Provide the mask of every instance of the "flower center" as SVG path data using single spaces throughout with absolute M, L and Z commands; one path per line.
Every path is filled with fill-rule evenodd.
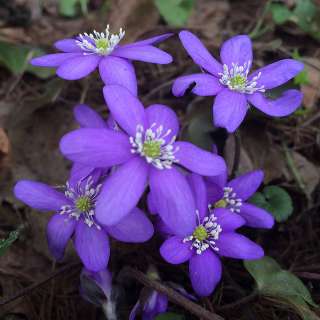
M 76 42 L 79 47 L 88 55 L 89 54 L 107 55 L 110 54 L 122 39 L 125 34 L 121 27 L 118 34 L 111 34 L 109 30 L 109 24 L 104 32 L 100 33 L 94 30 L 93 33 L 87 34 L 89 33 L 80 34 Z
M 87 196 L 81 196 L 75 201 L 75 205 L 78 210 L 82 212 L 88 212 L 91 207 L 91 202 L 89 197 Z
M 165 133 L 162 125 L 157 127 L 156 123 L 154 123 L 146 131 L 142 125 L 137 125 L 136 133 L 135 137 L 130 137 L 129 140 L 132 146 L 131 152 L 139 154 L 145 158 L 147 162 L 159 169 L 169 169 L 173 166 L 171 165 L 179 161 L 175 157 L 175 153 L 178 151 L 178 147 L 174 148 L 174 143 L 177 136 L 173 136 L 170 141 L 166 141 L 166 137 L 171 134 L 171 129 L 168 129 Z
M 216 241 L 217 241 L 222 230 L 221 226 L 217 222 L 217 217 L 215 217 L 214 213 L 210 211 L 210 215 L 203 219 L 202 223 L 199 222 L 199 224 L 191 235 L 183 239 L 184 243 L 188 242 L 192 242 L 190 249 L 195 249 L 197 254 L 200 254 L 209 248 L 215 251 L 219 251 L 219 249 L 216 245 Z M 197 210 L 197 215 L 199 220 L 199 214 Z
M 94 226 L 100 230 L 101 228 L 96 222 L 94 217 L 95 215 L 95 207 L 96 199 L 99 194 L 102 184 L 95 186 L 92 177 L 88 177 L 86 181 L 80 180 L 75 187 L 71 187 L 67 181 L 66 186 L 65 195 L 71 202 L 71 204 L 63 205 L 59 212 L 62 215 L 68 215 L 68 217 L 76 220 L 83 219 L 84 223 L 89 227 Z
M 207 240 L 208 234 L 206 229 L 203 225 L 199 225 L 194 231 L 193 233 L 193 237 L 198 240 L 201 241 L 205 240 L 206 238 Z
M 222 190 L 224 190 L 224 194 L 223 199 L 221 199 L 214 204 L 214 208 L 226 208 L 233 212 L 239 213 L 242 205 L 242 199 L 237 197 L 236 193 L 235 193 L 231 187 L 226 187 Z
M 248 80 L 249 69 L 250 70 L 251 61 L 247 61 L 243 66 L 240 66 L 236 63 L 232 63 L 232 67 L 230 69 L 225 63 L 223 66 L 223 72 L 218 74 L 221 76 L 219 82 L 226 86 L 231 90 L 247 94 L 252 94 L 257 91 L 265 92 L 264 86 L 257 87 L 257 80 L 261 77 L 261 72 L 257 73 L 259 74 L 250 80 Z

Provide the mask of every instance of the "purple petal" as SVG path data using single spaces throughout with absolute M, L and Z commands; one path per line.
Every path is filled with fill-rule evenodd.
M 91 279 L 102 291 L 108 299 L 111 299 L 112 283 L 112 275 L 108 269 L 105 269 L 101 271 L 97 272 L 93 272 L 84 268 L 83 269 L 80 277 L 84 275 L 85 276 Z
M 261 68 L 252 73 L 249 77 L 249 81 L 260 74 L 260 76 L 257 80 L 257 88 L 263 85 L 265 89 L 271 89 L 279 86 L 285 83 L 294 77 L 303 70 L 304 66 L 302 62 L 292 59 L 284 59 Z
M 101 57 L 97 55 L 91 54 L 93 55 L 84 55 L 70 59 L 61 64 L 58 68 L 56 72 L 58 76 L 64 79 L 69 80 L 77 80 L 82 78 L 86 76 L 95 70 L 99 63 L 101 59 Z
M 152 63 L 163 64 L 167 64 L 172 62 L 172 56 L 167 53 L 157 48 L 150 45 L 140 45 L 136 46 L 128 45 L 129 46 L 124 46 L 116 48 L 112 53 L 113 56 L 134 60 Z
M 42 211 L 58 211 L 64 205 L 70 204 L 70 202 L 64 195 L 64 194 L 55 190 L 51 187 L 45 184 L 38 182 L 27 180 L 21 180 L 14 186 L 14 191 L 15 197 L 29 206 L 37 210 Z
M 224 159 L 217 155 L 204 150 L 192 144 L 193 143 L 179 141 L 174 144 L 174 147 L 178 147 L 178 150 L 175 154 L 176 159 L 178 159 L 180 165 L 181 165 L 193 172 L 201 175 L 210 176 L 221 174 L 226 169 L 226 165 Z
M 155 128 L 158 128 L 160 125 L 163 126 L 163 133 L 166 133 L 169 129 L 171 132 L 164 139 L 169 143 L 173 136 L 177 136 L 179 132 L 179 121 L 174 111 L 170 108 L 164 105 L 157 104 L 153 104 L 146 108 L 147 123 L 147 127 L 151 127 L 154 123 L 156 124 Z
M 255 228 L 264 228 L 269 229 L 273 227 L 274 223 L 274 219 L 272 215 L 268 212 L 251 204 L 247 203 L 243 203 L 240 209 L 240 211 L 239 215 L 241 215 L 246 221 L 246 225 Z
M 246 35 L 239 35 L 231 38 L 223 43 L 220 54 L 221 59 L 222 63 L 227 65 L 230 68 L 232 68 L 232 64 L 236 64 L 239 66 L 244 66 L 245 62 L 250 69 L 253 58 L 252 55 L 252 46 L 251 39 Z
M 123 242 L 138 243 L 148 241 L 152 236 L 154 232 L 153 225 L 143 212 L 139 208 L 135 208 L 118 223 L 114 226 L 106 227 L 107 232 L 114 238 L 118 240 Z
M 184 47 L 194 62 L 202 68 L 206 70 L 210 73 L 220 78 L 219 73 L 223 72 L 222 71 L 222 66 L 209 52 L 204 46 L 198 37 L 188 31 L 183 31 L 179 33 L 179 37 Z
M 221 278 L 222 270 L 221 262 L 218 256 L 213 253 L 210 249 L 206 249 L 203 253 L 199 255 L 195 254 L 190 260 L 189 265 L 189 273 L 192 286 L 196 293 L 200 296 L 209 296 L 214 290 Z
M 76 187 L 79 182 L 82 182 L 85 186 L 87 178 L 91 177 L 95 185 L 97 183 L 102 175 L 106 170 L 92 167 L 78 163 L 73 163 L 68 181 L 71 186 Z
M 99 196 L 96 206 L 96 218 L 102 225 L 110 226 L 114 225 L 121 221 L 124 217 L 130 213 L 137 204 L 141 197 L 146 187 L 148 172 L 149 172 L 147 163 L 142 159 L 138 157 L 134 157 L 133 159 L 118 167 L 114 173 L 108 178 L 106 180 Z
M 134 306 L 130 313 L 129 318 L 129 320 L 135 320 L 138 313 L 141 307 L 140 302 L 140 300 L 138 300 L 136 304 Z
M 159 233 L 162 237 L 167 238 L 176 233 L 166 224 L 163 221 L 158 215 L 155 222 L 155 228 L 158 234 Z
M 234 91 L 232 91 L 227 88 L 218 93 L 215 99 L 213 106 L 214 123 L 217 127 L 221 127 L 226 128 L 229 133 L 234 132 L 238 128 L 245 117 L 248 107 L 246 96 L 244 94 Z
M 106 85 L 119 85 L 124 87 L 128 89 L 133 95 L 137 96 L 137 82 L 134 68 L 131 62 L 125 59 L 111 56 L 108 56 L 101 60 L 99 67 L 99 72 L 101 77 L 103 81 Z
M 283 117 L 289 115 L 295 111 L 302 103 L 303 95 L 300 91 L 292 89 L 286 91 L 278 98 L 274 100 L 266 98 L 262 93 L 256 93 L 252 95 L 247 96 L 249 102 L 261 111 L 271 116 L 279 117 Z
M 54 54 L 50 54 L 38 57 L 31 59 L 30 63 L 34 66 L 47 67 L 57 67 L 61 65 L 63 63 L 70 59 L 78 58 L 84 56 L 80 53 L 58 53 Z
M 207 197 L 207 190 L 206 185 L 203 178 L 200 175 L 192 173 L 194 174 L 190 174 L 187 178 L 195 198 L 196 207 L 199 212 L 200 220 L 202 221 L 206 214 L 208 210 L 208 205 L 209 203 Z
M 47 236 L 48 246 L 51 253 L 55 258 L 57 260 L 61 260 L 64 255 L 65 248 L 75 229 L 77 223 L 75 219 L 70 218 L 67 216 L 58 214 L 54 214 L 50 219 L 47 225 Z
M 223 89 L 223 87 L 217 78 L 209 74 L 202 73 L 200 74 L 195 74 L 184 76 L 178 77 L 175 81 L 173 85 L 172 90 L 173 95 L 178 97 L 183 96 L 188 88 L 193 84 L 195 84 L 192 90 L 193 93 L 200 96 L 214 96 Z
M 217 222 L 221 227 L 223 231 L 224 232 L 228 232 L 233 231 L 238 228 L 239 228 L 244 225 L 246 221 L 239 215 L 235 213 L 233 213 L 229 210 L 224 208 L 218 208 L 214 210 L 214 214 L 217 218 Z
M 160 170 L 155 168 L 151 168 L 150 177 L 150 188 L 157 206 L 158 212 L 164 222 L 170 228 L 175 231 L 175 234 L 181 236 L 186 236 L 191 234 L 196 226 L 195 203 L 191 189 L 186 179 L 176 168 L 172 167 L 171 169 Z
M 222 188 L 226 186 L 228 174 L 226 169 L 224 172 L 219 175 L 207 177 L 206 179 L 209 183 L 213 183 L 221 187 Z
M 227 186 L 232 188 L 238 198 L 240 198 L 244 201 L 246 200 L 254 194 L 259 187 L 263 181 L 264 177 L 264 174 L 262 170 L 255 170 L 257 171 L 252 171 L 243 175 L 240 176 L 230 181 L 227 185 Z
M 131 148 L 127 135 L 107 129 L 98 129 L 85 128 L 76 130 L 64 135 L 60 142 L 60 150 L 67 158 L 75 162 L 78 162 L 93 167 L 107 167 L 122 163 L 129 160 L 133 156 L 130 150 Z
M 108 263 L 110 252 L 109 240 L 107 234 L 102 228 L 99 231 L 96 226 L 89 227 L 81 220 L 77 223 L 75 234 L 75 238 L 74 242 L 76 250 L 84 265 L 88 270 L 96 272 L 106 268 Z
M 219 249 L 218 253 L 222 256 L 239 259 L 253 260 L 262 258 L 264 256 L 264 252 L 261 247 L 244 236 L 233 232 L 226 233 L 222 232 L 219 237 L 220 238 L 216 241 L 216 245 Z
M 149 213 L 153 214 L 157 214 L 158 213 L 157 210 L 158 212 L 156 205 L 156 203 L 153 197 L 151 192 L 149 192 L 147 196 L 147 204 L 149 212 Z
M 220 186 L 214 183 L 209 182 L 209 184 L 207 181 L 207 192 L 208 202 L 213 205 L 218 201 L 222 199 L 224 195 L 223 187 Z
M 104 87 L 103 91 L 105 100 L 115 121 L 119 124 L 120 127 L 124 130 L 131 136 L 135 137 L 137 126 L 141 125 L 145 128 L 146 120 L 146 116 L 144 108 L 141 102 L 127 89 L 123 87 L 116 85 L 109 85 Z
M 178 264 L 183 263 L 189 260 L 193 254 L 192 250 L 190 248 L 190 243 L 188 242 L 184 243 L 183 238 L 176 236 L 175 236 L 168 239 L 164 242 L 160 248 L 160 253 L 163 258 L 168 262 L 172 264 Z
M 68 52 L 72 53 L 73 52 L 79 52 L 79 53 L 83 52 L 81 48 L 77 45 L 76 40 L 72 39 L 64 39 L 62 40 L 56 41 L 54 44 L 55 48 L 61 51 L 65 52 L 69 53 Z
M 158 293 L 157 297 L 156 310 L 157 314 L 162 313 L 166 311 L 168 307 L 168 299 L 166 295 L 159 293 Z
M 74 107 L 74 116 L 76 120 L 80 125 L 81 127 L 94 128 L 107 128 L 106 122 L 104 120 L 97 112 L 88 106 L 84 104 L 81 104 Z
M 138 41 L 128 45 L 126 46 L 134 46 L 149 45 L 156 44 L 165 40 L 174 35 L 173 33 L 168 33 L 161 35 L 152 37 L 144 40 Z

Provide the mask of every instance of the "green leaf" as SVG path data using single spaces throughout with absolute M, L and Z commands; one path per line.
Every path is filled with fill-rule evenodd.
M 157 7 L 161 15 L 169 25 L 175 26 L 177 27 L 181 27 L 185 25 L 191 13 L 194 6 L 194 0 L 155 0 L 155 4 Z
M 275 218 L 277 222 L 281 222 L 286 221 L 293 211 L 293 207 L 292 200 L 290 196 L 283 188 L 276 186 L 268 186 L 263 189 L 262 193 L 258 192 L 251 197 L 249 201 L 253 204 L 270 212 Z
M 297 85 L 304 85 L 309 84 L 309 79 L 308 74 L 306 68 L 304 68 L 294 79 L 294 84 Z M 292 54 L 292 57 L 297 60 L 302 60 L 302 58 L 297 49 L 295 49 Z
M 270 8 L 274 22 L 279 25 L 284 23 L 288 21 L 290 18 L 292 14 L 292 13 L 284 4 L 276 3 L 272 3 L 270 6 Z
M 168 313 L 164 313 L 159 315 L 154 319 L 156 320 L 183 320 L 186 318 L 182 315 L 177 314 L 169 312 Z
M 18 239 L 20 232 L 21 228 L 18 228 L 17 230 L 10 232 L 8 238 L 4 239 L 0 239 L 0 257 L 3 256 L 6 251 L 11 245 L 12 243 Z
M 301 280 L 289 271 L 283 270 L 275 260 L 267 256 L 262 259 L 253 261 L 251 260 L 244 261 L 244 266 L 255 280 L 257 284 L 257 289 L 261 294 L 289 304 L 295 308 L 305 319 L 312 319 L 313 313 L 308 306 L 318 307 L 313 300 L 308 290 Z
M 88 1 L 90 0 L 59 0 L 59 13 L 64 16 L 69 17 L 73 17 L 77 15 L 78 11 L 78 6 L 80 6 L 81 10 L 82 13 L 85 14 L 87 13 L 87 9 Z
M 48 68 L 41 68 L 35 67 L 29 64 L 29 61 L 32 57 L 44 54 L 45 52 L 38 48 L 32 48 L 25 46 L 17 45 L 5 42 L 0 42 L 0 63 L 10 70 L 14 75 L 20 75 L 27 71 L 39 77 L 40 78 L 45 79 L 49 77 L 55 73 L 54 69 Z

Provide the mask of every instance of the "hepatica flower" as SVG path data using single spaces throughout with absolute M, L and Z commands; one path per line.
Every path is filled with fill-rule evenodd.
M 63 154 L 72 161 L 95 167 L 104 167 L 117 166 L 112 175 L 106 179 L 98 199 L 96 207 L 96 217 L 101 224 L 110 226 L 116 224 L 132 210 L 139 200 L 149 182 L 155 198 L 160 201 L 159 213 L 166 222 L 173 226 L 178 225 L 181 232 L 188 231 L 195 217 L 187 213 L 186 206 L 192 197 L 191 191 L 183 174 L 178 169 L 179 165 L 191 171 L 207 176 L 217 175 L 223 172 L 226 168 L 224 160 L 215 154 L 205 151 L 188 142 L 177 142 L 176 140 L 179 130 L 178 120 L 174 112 L 166 106 L 157 104 L 144 108 L 140 101 L 125 88 L 117 85 L 110 85 L 104 87 L 104 96 L 113 118 L 122 130 L 117 131 L 103 128 L 96 129 L 84 128 L 76 130 L 64 136 L 61 141 L 60 148 Z
M 98 223 L 96 219 L 96 201 L 101 189 L 101 184 L 98 183 L 99 179 L 99 174 L 98 174 L 79 180 L 76 184 L 68 182 L 64 188 L 64 192 L 60 192 L 53 188 L 43 183 L 25 180 L 19 181 L 14 188 L 14 193 L 17 198 L 36 210 L 43 211 L 52 211 L 57 212 L 50 218 L 47 228 L 47 237 L 49 248 L 54 257 L 58 260 L 63 258 L 65 248 L 69 240 L 73 238 L 75 248 L 85 267 L 92 271 L 98 271 L 106 268 L 108 263 L 110 250 L 108 235 L 118 240 L 125 242 L 144 242 L 151 238 L 153 231 L 153 226 L 141 210 L 134 208 L 123 220 L 111 227 L 105 227 Z M 75 181 L 71 177 L 70 181 Z
M 153 46 L 153 45 L 166 39 L 173 34 L 165 34 L 130 44 L 124 45 L 120 45 L 121 40 L 125 37 L 125 33 L 121 28 L 118 34 L 111 34 L 109 28 L 109 24 L 104 32 L 97 32 L 81 34 L 74 39 L 64 39 L 56 42 L 55 47 L 62 52 L 46 55 L 32 59 L 31 64 L 35 66 L 57 68 L 56 74 L 60 77 L 67 80 L 75 80 L 83 78 L 92 72 L 98 67 L 100 75 L 105 84 L 117 84 L 125 86 L 135 95 L 137 94 L 137 84 L 135 72 L 131 60 L 162 64 L 167 64 L 172 61 L 172 57 L 165 52 Z
M 187 31 L 182 31 L 179 35 L 181 41 L 190 56 L 197 65 L 206 72 L 184 76 L 177 78 L 173 85 L 172 91 L 175 96 L 182 96 L 190 85 L 194 83 L 195 85 L 192 92 L 200 96 L 216 96 L 213 106 L 213 116 L 215 125 L 219 127 L 224 127 L 230 132 L 234 132 L 239 126 L 243 120 L 250 105 L 253 105 L 261 111 L 271 116 L 280 117 L 287 116 L 296 110 L 302 102 L 302 92 L 292 89 L 285 91 L 278 99 L 267 99 L 268 90 L 275 88 L 285 83 L 297 75 L 304 67 L 301 62 L 291 59 L 284 59 L 268 65 L 250 73 L 253 58 L 252 51 L 252 44 L 250 38 L 245 35 L 239 35 L 232 38 L 223 43 L 220 53 L 221 63 L 212 56 L 195 35 Z
M 210 295 L 221 278 L 221 264 L 220 257 L 226 257 L 249 260 L 262 258 L 264 253 L 262 248 L 244 236 L 235 232 L 236 229 L 244 225 L 245 221 L 241 216 L 224 208 L 213 208 L 208 205 L 207 192 L 203 178 L 194 174 L 189 178 L 195 199 L 196 207 L 194 214 L 197 219 L 190 227 L 191 231 L 181 235 L 178 229 L 170 228 L 172 232 L 170 237 L 163 243 L 160 249 L 160 253 L 165 260 L 172 264 L 180 264 L 189 261 L 189 274 L 192 285 L 196 293 L 201 296 L 206 296 Z
M 256 170 L 240 176 L 228 182 L 227 181 L 227 176 L 226 172 L 220 175 L 213 177 L 207 177 L 208 199 L 212 206 L 216 208 L 225 208 L 229 210 L 233 213 L 237 213 L 246 221 L 246 225 L 255 228 L 272 228 L 274 222 L 274 218 L 270 213 L 247 202 L 246 202 L 257 190 L 263 181 L 264 173 L 260 170 Z

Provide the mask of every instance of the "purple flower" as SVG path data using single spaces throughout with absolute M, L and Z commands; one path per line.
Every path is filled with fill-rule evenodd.
M 141 315 L 141 319 L 146 320 L 151 320 L 155 319 L 157 315 L 166 312 L 168 305 L 168 299 L 165 295 L 160 293 L 155 290 L 145 288 L 144 290 L 149 292 L 145 292 L 146 296 L 143 296 L 143 300 L 139 299 L 130 313 L 129 320 L 133 320 L 136 319 L 136 315 L 139 314 Z
M 123 219 L 111 227 L 105 227 L 99 224 L 96 219 L 96 201 L 101 189 L 101 184 L 99 184 L 99 174 L 97 169 L 90 177 L 80 180 L 75 184 L 72 178 L 66 184 L 64 194 L 45 184 L 38 182 L 22 180 L 17 183 L 14 189 L 15 196 L 20 200 L 36 210 L 43 211 L 55 211 L 56 213 L 51 217 L 47 226 L 47 236 L 49 248 L 54 257 L 58 260 L 62 259 L 64 254 L 65 248 L 70 238 L 73 237 L 74 246 L 78 254 L 86 268 L 92 271 L 98 271 L 106 268 L 108 263 L 110 250 L 108 235 L 120 241 L 127 242 L 144 242 L 151 238 L 153 234 L 153 227 L 151 223 L 140 209 L 135 208 Z
M 139 100 L 125 88 L 117 85 L 111 85 L 104 88 L 104 95 L 112 116 L 122 131 L 115 131 L 102 128 L 98 129 L 85 128 L 76 130 L 64 136 L 61 141 L 60 148 L 63 154 L 72 161 L 95 167 L 104 167 L 117 166 L 105 183 L 97 202 L 96 213 L 97 219 L 101 224 L 110 226 L 116 224 L 132 210 L 141 197 L 148 183 L 155 197 L 161 205 L 159 207 L 159 213 L 164 221 L 173 227 L 179 226 L 180 232 L 191 231 L 190 227 L 195 220 L 194 214 L 188 214 L 187 205 L 194 206 L 193 198 L 185 177 L 178 169 L 178 164 L 193 172 L 208 176 L 212 176 L 222 173 L 226 168 L 224 160 L 217 155 L 200 149 L 189 142 L 175 142 L 179 129 L 178 120 L 174 112 L 166 106 L 158 104 L 152 105 L 145 109 Z
M 184 76 L 177 78 L 173 85 L 172 91 L 175 96 L 182 96 L 190 85 L 196 83 L 192 92 L 200 96 L 216 96 L 213 106 L 213 112 L 214 122 L 216 126 L 225 128 L 230 132 L 234 132 L 239 126 L 245 117 L 249 104 L 253 105 L 261 111 L 271 116 L 281 117 L 289 115 L 297 109 L 301 103 L 303 94 L 300 91 L 291 89 L 284 92 L 281 97 L 272 100 L 267 98 L 267 91 L 283 84 L 297 75 L 304 67 L 301 62 L 291 59 L 284 59 L 257 70 L 249 75 L 252 62 L 252 44 L 250 38 L 245 35 L 239 35 L 232 38 L 223 43 L 220 54 L 222 64 L 217 61 L 208 51 L 197 37 L 189 31 L 182 31 L 179 35 L 183 45 L 194 62 L 208 73 L 201 73 Z
M 189 273 L 192 285 L 196 293 L 200 296 L 206 296 L 210 295 L 221 278 L 221 264 L 220 257 L 226 257 L 251 260 L 263 257 L 264 253 L 262 248 L 244 236 L 235 232 L 236 229 L 244 225 L 245 221 L 240 215 L 224 208 L 220 208 L 212 209 L 208 204 L 207 192 L 203 178 L 193 173 L 190 178 L 197 209 L 193 214 L 198 217 L 198 221 L 190 226 L 193 231 L 181 235 L 179 230 L 170 228 L 171 232 L 171 236 L 163 243 L 160 249 L 160 253 L 165 260 L 172 264 L 178 264 L 189 261 Z
M 249 203 L 245 202 L 247 200 L 257 191 L 263 180 L 264 176 L 263 171 L 258 170 L 247 173 L 227 182 L 227 175 L 226 171 L 222 174 L 214 177 L 209 177 L 206 179 L 207 185 L 209 203 L 216 208 L 225 208 L 240 215 L 246 222 L 246 226 L 257 228 L 272 228 L 274 224 L 274 218 L 270 213 Z
M 126 33 L 121 28 L 118 34 L 111 34 L 107 25 L 105 33 L 95 31 L 89 34 L 85 33 L 80 35 L 75 39 L 64 39 L 56 42 L 54 47 L 63 52 L 46 55 L 32 59 L 31 64 L 35 66 L 57 68 L 56 74 L 60 77 L 67 80 L 75 80 L 83 78 L 92 72 L 98 67 L 100 75 L 105 84 L 118 84 L 124 86 L 130 90 L 132 94 L 137 95 L 137 82 L 135 72 L 131 60 L 143 61 L 152 63 L 165 64 L 172 62 L 172 57 L 165 52 L 153 46 L 153 45 L 166 39 L 173 34 L 165 34 L 130 44 L 124 45 L 118 45 Z

